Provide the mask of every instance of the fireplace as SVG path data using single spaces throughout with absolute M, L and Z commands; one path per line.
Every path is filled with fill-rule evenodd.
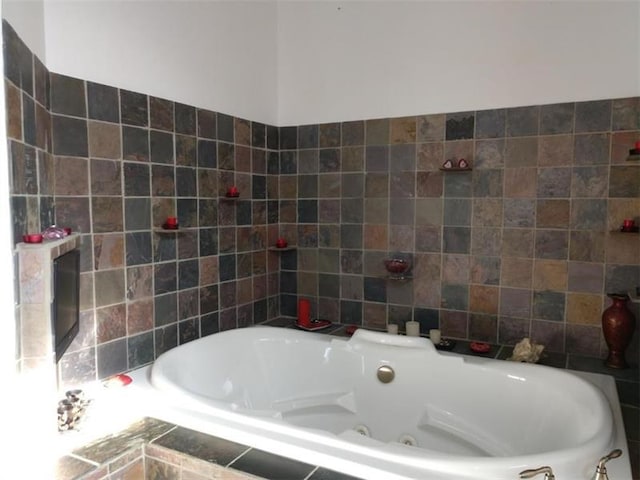
M 79 272 L 76 264 L 81 237 L 75 233 L 62 239 L 35 244 L 18 243 L 16 247 L 20 288 L 19 308 L 20 348 L 20 385 L 22 406 L 29 412 L 28 419 L 31 425 L 28 430 L 32 432 L 32 438 L 57 434 L 58 427 L 56 413 L 56 409 L 59 393 L 57 361 L 64 350 L 72 340 L 76 326 L 72 320 L 77 316 L 74 304 L 78 298 L 77 286 L 72 284 L 74 276 L 79 283 Z M 66 322 L 61 330 L 61 339 L 56 339 L 54 316 L 66 317 Z M 72 287 L 62 294 L 61 286 L 55 287 L 54 271 L 58 268 L 58 280 L 67 282 L 67 287 Z M 65 298 L 56 305 L 56 296 Z M 59 312 L 57 307 L 64 307 Z M 65 255 L 73 251 L 69 257 Z

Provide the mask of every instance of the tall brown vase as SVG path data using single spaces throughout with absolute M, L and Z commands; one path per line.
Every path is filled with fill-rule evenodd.
M 608 294 L 613 303 L 602 312 L 602 324 L 603 334 L 609 350 L 609 354 L 605 362 L 608 367 L 621 369 L 629 367 L 625 359 L 625 351 L 631 340 L 635 327 L 636 319 L 632 312 L 628 309 L 627 304 L 629 297 L 625 294 Z

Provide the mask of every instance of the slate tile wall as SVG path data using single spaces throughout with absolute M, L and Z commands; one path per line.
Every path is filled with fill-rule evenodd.
M 208 333 L 249 325 L 281 314 L 295 316 L 299 296 L 312 298 L 314 316 L 375 328 L 416 319 L 423 333 L 438 326 L 446 336 L 513 345 L 525 335 L 555 351 L 601 356 L 606 352 L 599 321 L 608 303 L 606 292 L 631 289 L 640 283 L 640 237 L 613 233 L 627 216 L 640 220 L 640 167 L 626 160 L 628 150 L 640 137 L 640 98 L 629 98 L 297 126 L 276 127 L 159 98 L 48 72 L 4 21 L 5 85 L 12 186 L 11 201 L 16 243 L 25 231 L 38 231 L 53 223 L 68 225 L 83 235 L 82 332 L 60 364 L 62 377 L 67 383 L 99 378 L 148 363 L 168 348 Z M 401 282 L 386 280 L 383 260 L 398 254 L 412 259 L 412 280 Z M 154 231 L 167 215 L 177 215 L 186 230 L 177 236 Z M 440 172 L 444 160 L 465 158 L 474 168 L 468 172 Z M 299 249 L 275 254 L 267 250 L 281 234 Z M 232 183 L 243 193 L 237 202 L 219 198 Z M 638 333 L 629 351 L 638 359 Z
M 48 72 L 7 22 L 3 22 L 4 53 L 14 241 L 18 243 L 25 232 L 38 232 L 53 224 L 68 226 L 82 235 L 81 331 L 59 364 L 62 385 L 101 379 L 148 363 L 170 348 L 214 332 L 258 323 L 278 315 L 278 255 L 266 250 L 278 235 L 278 128 L 142 94 Z M 166 216 L 178 216 L 181 230 L 178 234 L 158 231 Z M 236 201 L 223 198 L 229 185 L 237 185 L 242 195 Z M 277 166 L 275 173 L 267 173 L 267 163 Z M 15 339 L 19 348 L 23 339 Z
M 640 236 L 616 233 L 624 218 L 640 218 L 640 164 L 625 161 L 629 150 L 640 137 L 640 97 L 559 104 L 286 127 L 281 129 L 281 188 L 281 230 L 299 241 L 299 251 L 283 256 L 281 280 L 282 314 L 295 315 L 298 296 L 311 298 L 315 317 L 381 329 L 388 324 L 419 320 L 422 333 L 439 326 L 445 336 L 513 345 L 527 335 L 550 350 L 602 357 L 607 352 L 600 326 L 601 312 L 610 304 L 606 292 L 633 290 L 640 282 Z M 413 259 L 412 280 L 400 281 L 387 280 L 383 260 L 398 254 Z M 447 159 L 457 163 L 462 157 L 472 165 L 472 172 L 444 172 L 439 169 Z M 628 353 L 633 361 L 638 361 L 638 332 Z M 630 306 L 638 315 L 638 304 Z

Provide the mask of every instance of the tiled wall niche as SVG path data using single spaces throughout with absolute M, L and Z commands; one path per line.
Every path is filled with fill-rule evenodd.
M 626 217 L 640 218 L 640 165 L 626 161 L 627 152 L 640 137 L 640 98 L 631 98 L 278 128 L 149 96 L 48 72 L 4 21 L 5 77 L 15 236 L 58 222 L 81 232 L 83 249 L 83 330 L 61 362 L 62 378 L 69 382 L 91 380 L 143 365 L 168 348 L 208 333 L 257 323 L 280 314 L 295 315 L 298 296 L 311 297 L 315 314 L 334 321 L 383 328 L 386 322 L 420 321 L 423 332 L 438 325 L 446 336 L 512 344 L 526 335 L 556 351 L 603 357 L 605 349 L 599 318 L 608 301 L 605 292 L 631 289 L 640 284 L 640 236 L 612 233 Z M 397 250 L 413 257 L 413 280 L 395 283 L 384 279 L 383 260 Z M 189 230 L 175 237 L 153 231 L 167 215 L 175 213 Z M 440 172 L 439 167 L 449 158 L 465 158 L 474 166 L 471 172 Z M 299 249 L 275 254 L 266 250 L 280 232 Z M 231 182 L 239 186 L 242 199 L 233 203 L 219 198 Z M 638 331 L 629 352 L 631 361 L 638 362 Z

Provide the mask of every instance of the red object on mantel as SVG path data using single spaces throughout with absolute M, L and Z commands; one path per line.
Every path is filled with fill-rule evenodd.
M 26 243 L 32 243 L 30 244 L 37 243 L 42 243 L 43 239 L 43 235 L 39 233 L 35 234 L 27 234 L 23 235 L 23 242 Z
M 238 197 L 239 195 L 239 191 L 237 187 L 236 186 L 232 186 L 228 188 L 227 192 L 227 196 L 230 197 Z
M 288 244 L 286 240 L 283 238 L 281 237 L 276 240 L 276 244 L 275 244 L 277 248 L 286 248 Z

